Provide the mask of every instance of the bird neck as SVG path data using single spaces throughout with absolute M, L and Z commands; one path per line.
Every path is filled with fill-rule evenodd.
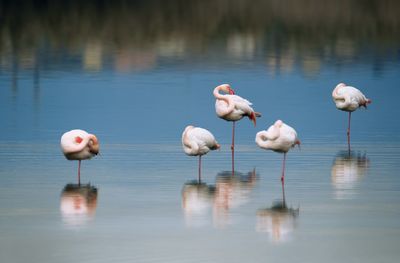
M 232 94 L 230 93 L 232 90 L 231 90 L 229 85 L 227 84 L 223 84 L 218 86 L 213 90 L 213 96 L 214 94 L 215 98 L 220 99 L 225 98 L 230 96 Z M 224 91 L 222 92 L 227 93 L 228 93 L 229 91 L 230 94 L 222 94 L 219 92 Z
M 217 87 L 216 87 L 213 92 L 214 97 L 218 100 L 221 100 L 226 102 L 227 106 L 219 109 L 219 115 L 224 116 L 229 114 L 234 110 L 235 106 L 234 101 L 233 103 L 231 95 L 218 93 L 220 92 L 220 90 L 225 86 L 221 85 Z
M 188 135 L 188 131 L 190 131 L 190 129 L 186 131 L 185 132 L 183 136 L 182 142 L 184 150 L 187 155 L 194 155 L 198 154 L 199 148 L 198 144 L 195 141 L 191 140 L 190 139 Z
M 258 146 L 262 148 L 268 148 L 270 143 L 269 141 L 268 134 L 266 131 L 261 131 L 257 133 L 256 138 L 255 140 Z

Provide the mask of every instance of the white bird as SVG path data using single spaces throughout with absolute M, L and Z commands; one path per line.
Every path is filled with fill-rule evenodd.
M 99 152 L 99 144 L 98 140 L 94 134 L 90 134 L 83 130 L 76 129 L 67 132 L 62 135 L 61 140 L 61 148 L 63 153 L 68 160 L 79 160 L 78 171 L 78 183 L 80 186 L 80 174 L 81 160 L 89 159 L 98 154 Z
M 182 143 L 183 149 L 186 154 L 190 156 L 199 156 L 199 168 L 198 166 L 199 174 L 199 183 L 201 180 L 201 156 L 207 154 L 211 150 L 215 150 L 220 148 L 220 146 L 212 134 L 212 133 L 205 129 L 199 127 L 195 127 L 189 124 L 185 129 L 182 135 Z
M 372 101 L 365 96 L 361 91 L 351 86 L 347 86 L 347 85 L 343 83 L 339 83 L 332 92 L 332 96 L 338 110 L 340 110 L 349 112 L 348 119 L 348 127 L 347 131 L 348 145 L 349 153 L 350 151 L 350 129 L 351 113 L 357 109 L 362 106 L 366 108 Z
M 232 155 L 232 172 L 234 169 L 234 148 L 235 126 L 235 122 L 241 119 L 246 116 L 256 125 L 256 117 L 260 117 L 262 115 L 260 113 L 253 111 L 255 110 L 251 107 L 252 103 L 245 99 L 239 96 L 235 95 L 234 91 L 229 84 L 223 84 L 218 86 L 214 89 L 213 94 L 216 99 L 215 107 L 217 116 L 227 121 L 233 121 L 232 132 L 232 143 L 231 147 Z M 224 92 L 226 94 L 221 94 L 220 92 Z
M 275 123 L 266 130 L 261 131 L 256 134 L 255 143 L 261 148 L 268 150 L 272 150 L 276 152 L 283 153 L 284 155 L 283 163 L 282 168 L 282 175 L 281 177 L 283 193 L 283 199 L 285 199 L 284 190 L 284 182 L 285 170 L 286 154 L 290 149 L 296 145 L 300 145 L 300 141 L 295 130 L 291 127 L 279 120 L 278 119 Z

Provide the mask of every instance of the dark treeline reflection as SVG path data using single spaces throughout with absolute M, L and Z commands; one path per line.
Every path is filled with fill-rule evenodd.
M 117 70 L 145 69 L 155 67 L 157 58 L 166 56 L 184 58 L 214 51 L 221 56 L 245 59 L 257 57 L 272 57 L 268 64 L 282 64 L 290 67 L 293 61 L 305 61 L 303 66 L 312 68 L 325 60 L 332 58 L 342 58 L 348 62 L 358 61 L 361 53 L 373 45 L 373 50 L 379 50 L 379 57 L 383 53 L 389 57 L 396 54 L 400 38 L 400 2 L 395 0 L 350 1 L 346 0 L 327 1 L 315 0 L 253 0 L 195 0 L 191 1 L 173 0 L 168 1 L 152 0 L 148 1 L 0 1 L 0 52 L 2 68 L 12 68 L 16 62 L 21 67 L 30 67 L 37 62 L 39 56 L 49 49 L 58 54 L 68 54 L 80 57 L 86 69 L 99 70 L 105 61 L 111 60 Z M 47 58 L 44 63 L 49 63 L 59 60 L 59 58 Z

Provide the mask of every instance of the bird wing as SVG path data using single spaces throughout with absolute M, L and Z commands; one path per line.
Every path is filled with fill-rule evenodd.
M 353 87 L 348 87 L 348 93 L 347 93 L 350 98 L 351 101 L 354 102 L 358 102 L 356 103 L 360 104 L 364 103 L 367 99 L 363 93 L 359 90 Z
M 298 140 L 297 133 L 293 128 L 286 124 L 283 124 L 281 128 L 281 136 L 282 141 L 288 145 L 289 147 L 293 147 L 294 146 L 296 141 Z
M 198 127 L 193 129 L 192 133 L 194 137 L 200 148 L 206 146 L 209 148 L 211 148 L 215 147 L 216 143 L 216 141 L 213 135 L 208 130 L 201 128 Z
M 268 129 L 265 134 L 268 140 L 275 140 L 280 136 L 280 132 L 279 128 L 274 125 L 271 125 Z
M 228 103 L 226 101 L 217 99 L 216 102 L 215 106 L 216 112 L 218 116 L 222 116 L 226 115 L 226 114 L 225 110 L 226 111 L 228 107 Z
M 236 95 L 231 95 L 232 98 L 235 104 L 235 109 L 243 112 L 243 114 L 245 114 L 249 115 L 253 112 L 254 112 L 253 108 L 251 107 L 252 103 L 248 101 L 248 100 Z
M 228 95 L 233 98 L 233 100 L 237 103 L 246 103 L 248 105 L 252 105 L 252 103 L 246 99 L 243 98 L 237 95 Z
M 84 149 L 88 143 L 89 142 L 88 138 L 89 134 L 85 131 L 77 129 L 76 130 L 72 130 L 63 134 L 61 138 L 61 142 L 60 142 L 62 150 L 65 154 L 71 153 L 78 152 Z M 75 138 L 79 136 L 84 140 L 80 142 L 79 143 L 75 141 Z

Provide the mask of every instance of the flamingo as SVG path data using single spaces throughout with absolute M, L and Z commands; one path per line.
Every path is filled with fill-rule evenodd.
M 199 127 L 195 127 L 189 124 L 185 129 L 182 135 L 182 145 L 185 153 L 190 156 L 199 156 L 198 173 L 198 178 L 201 183 L 201 156 L 207 154 L 211 150 L 215 150 L 220 148 L 220 146 L 216 140 L 212 133 L 205 129 Z
M 256 126 L 256 117 L 260 117 L 262 115 L 258 112 L 255 112 L 253 108 L 251 107 L 252 103 L 245 99 L 239 96 L 235 95 L 234 91 L 229 84 L 223 84 L 218 86 L 214 89 L 213 94 L 216 99 L 215 107 L 217 116 L 227 121 L 233 121 L 232 130 L 232 142 L 231 146 L 232 156 L 232 171 L 234 171 L 234 152 L 235 122 L 240 120 L 246 116 L 254 123 L 254 126 Z M 221 94 L 220 92 L 224 92 L 226 94 Z
M 78 171 L 78 185 L 80 185 L 80 174 L 81 160 L 85 160 L 91 158 L 99 153 L 99 144 L 98 140 L 94 134 L 90 134 L 83 130 L 76 129 L 67 132 L 62 135 L 61 140 L 61 146 L 63 153 L 68 160 L 79 160 Z
M 372 101 L 365 96 L 361 91 L 356 88 L 347 85 L 343 83 L 339 83 L 332 92 L 332 96 L 335 103 L 337 109 L 348 112 L 348 127 L 347 131 L 348 147 L 350 153 L 350 131 L 351 113 L 357 109 L 362 106 L 366 108 Z
M 296 145 L 300 145 L 300 141 L 295 130 L 291 127 L 280 120 L 278 120 L 266 130 L 261 131 L 256 134 L 255 143 L 261 148 L 268 150 L 272 150 L 276 152 L 283 153 L 284 155 L 282 169 L 282 174 L 281 178 L 283 194 L 283 200 L 285 203 L 284 183 L 285 169 L 286 155 L 289 150 Z

